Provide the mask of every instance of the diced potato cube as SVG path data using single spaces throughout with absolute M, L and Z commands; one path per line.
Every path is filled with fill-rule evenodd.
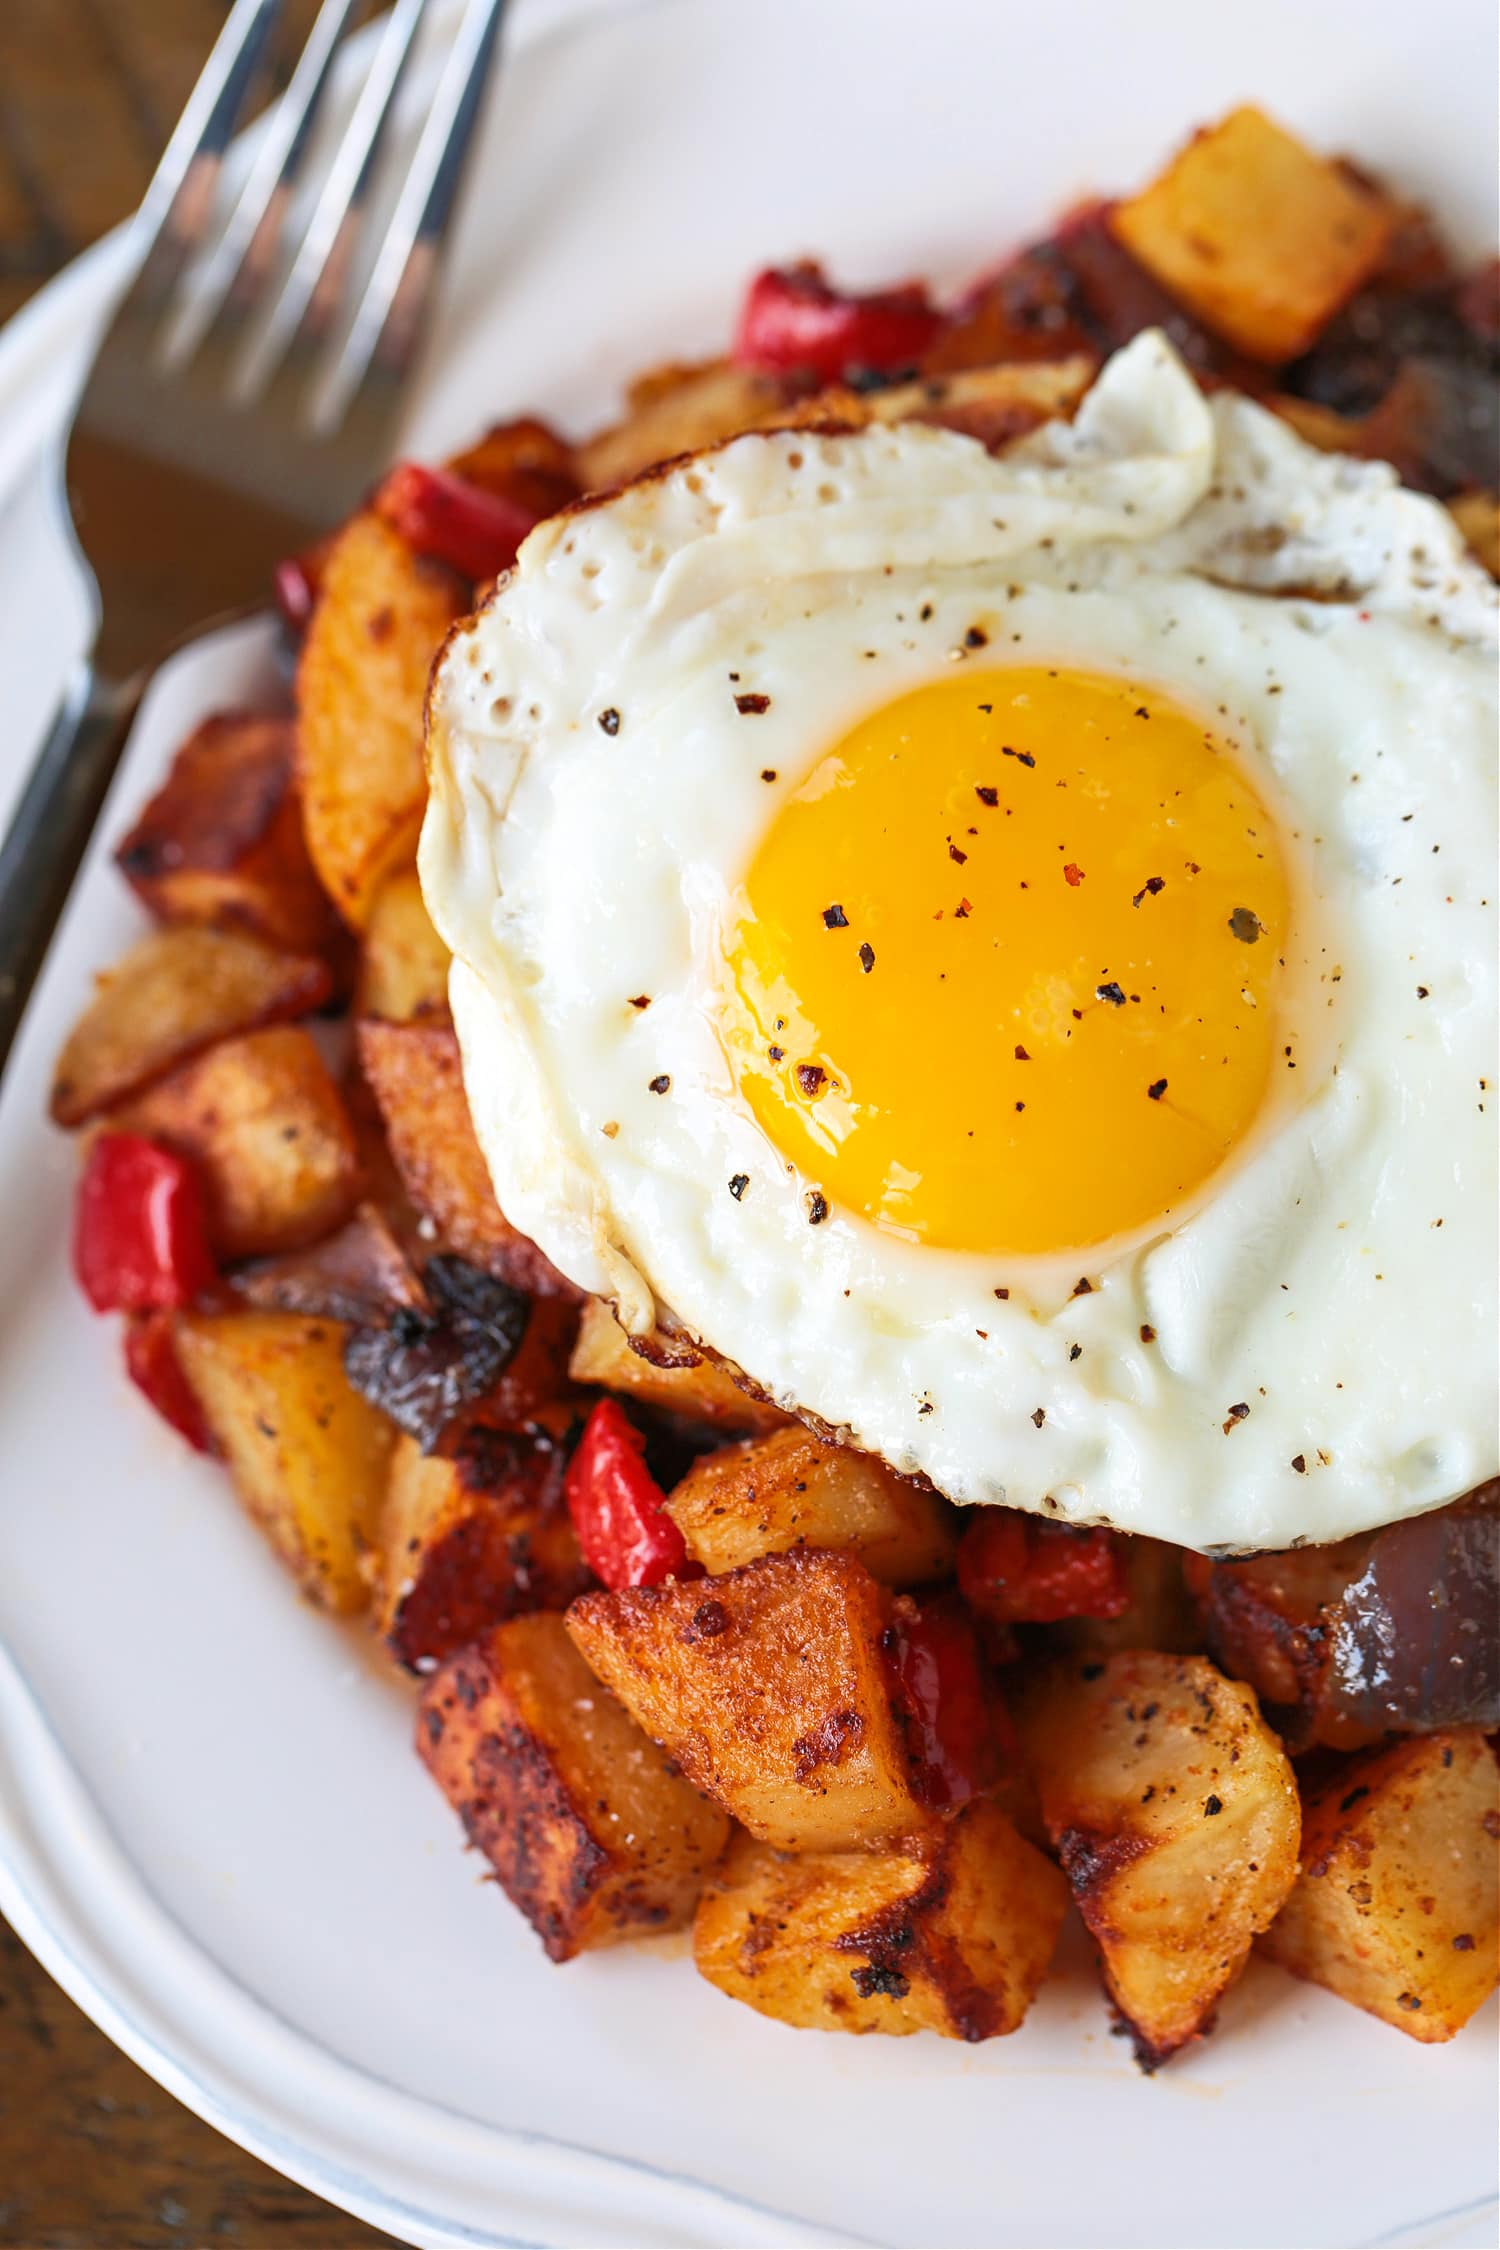
M 290 719 L 247 713 L 220 713 L 203 720 L 178 751 L 166 779 L 116 851 L 116 861 L 142 903 L 161 921 L 243 930 L 289 952 L 318 953 L 341 935 L 336 918 L 308 858 L 294 773 L 295 731 Z
M 1500 1815 L 1495 1754 L 1478 1728 L 1424 1735 L 1352 1758 L 1305 1796 L 1301 1875 L 1262 1944 L 1262 1950 L 1300 1977 L 1320 1984 L 1423 2043 L 1452 2039 L 1495 1988 L 1497 1980 L 1497 1869 L 1500 1865 Z
M 557 1616 L 540 1613 L 505 1622 L 448 1661 L 424 1690 L 418 1726 L 420 1753 L 513 1902 L 528 1918 L 554 1962 L 654 1931 L 683 1927 L 691 1917 L 702 1883 L 726 1844 L 730 1823 L 683 1779 L 592 1675 Z
M 275 1312 L 179 1315 L 175 1341 L 184 1373 L 245 1505 L 311 1599 L 336 1613 L 363 1608 L 368 1590 L 361 1563 L 374 1538 L 395 1429 L 348 1386 L 342 1367 L 344 1331 L 338 1324 Z
M 694 1953 L 699 1972 L 722 1991 L 776 2020 L 803 2028 L 902 2035 L 924 2029 L 972 2043 L 1017 2030 L 1048 1969 L 1068 1900 L 1067 1884 L 1049 1860 L 1024 1840 L 994 1804 L 975 1800 L 946 1826 L 907 1844 L 866 1852 L 784 1855 L 744 1834 L 736 1835 L 694 1918 Z
M 446 1243 L 462 1257 L 518 1287 L 541 1294 L 574 1292 L 537 1248 L 511 1226 L 500 1211 L 473 1128 L 463 1084 L 456 1036 L 448 1024 L 428 1022 L 389 1023 L 369 1019 L 358 1026 L 360 1064 L 378 1102 L 392 1155 L 406 1192 L 418 1209 L 432 1220 Z
M 466 606 L 466 589 L 446 567 L 418 557 L 380 517 L 369 510 L 353 517 L 330 544 L 298 671 L 298 765 L 308 849 L 323 886 L 348 924 L 362 929 L 385 878 L 412 862 L 427 794 L 423 751 L 423 717 L 429 669 L 448 627 Z
M 377 892 L 361 942 L 355 1010 L 358 1015 L 402 1022 L 416 1018 L 447 1018 L 447 983 L 451 956 L 428 916 L 415 869 L 407 869 L 391 877 Z
M 593 1298 L 585 1304 L 569 1372 L 576 1382 L 601 1385 L 696 1423 L 734 1433 L 769 1430 L 786 1426 L 787 1416 L 741 1389 L 721 1365 L 684 1347 L 680 1364 L 666 1365 L 637 1353 L 608 1305 Z
M 1473 554 L 1493 576 L 1500 579 L 1500 499 L 1492 492 L 1477 491 L 1460 495 L 1448 503 L 1449 511 Z
M 1394 207 L 1334 161 L 1319 157 L 1257 109 L 1247 105 L 1197 135 L 1147 189 L 1114 209 L 1115 235 L 1154 277 L 1205 324 L 1249 357 L 1271 365 L 1293 359 L 1310 347 L 1325 324 L 1379 264 L 1395 223 Z
M 1295 1879 L 1301 1816 L 1293 1770 L 1246 1687 L 1223 1678 L 1204 1658 L 1130 1650 L 1105 1658 L 1072 1658 L 1032 1684 L 1016 1711 L 1023 1747 L 1039 1788 L 1042 1815 L 1082 1914 L 1100 1949 L 1106 1987 L 1134 2037 L 1138 2058 L 1150 2069 L 1209 2028 L 1218 2002 L 1245 1965 L 1253 1938 L 1273 1921 Z
M 311 1012 L 329 999 L 334 981 L 324 961 L 276 952 L 249 935 L 190 927 L 158 929 L 135 945 L 99 979 L 97 993 L 67 1039 L 57 1064 L 51 1094 L 51 1116 L 60 1126 L 75 1128 L 217 1040 Z
M 875 1458 L 821 1440 L 799 1426 L 790 1427 L 701 1457 L 672 1491 L 667 1509 L 682 1530 L 690 1554 L 712 1574 L 727 1572 L 759 1556 L 799 1547 L 853 1550 L 876 1578 L 892 1586 L 917 1585 L 951 1574 L 957 1547 L 952 1507 L 936 1495 L 895 1474 Z
M 499 1622 L 537 1609 L 561 1610 L 590 1583 L 562 1496 L 563 1455 L 519 1433 L 473 1425 L 453 1458 L 423 1454 L 414 1439 L 404 1435 L 397 1441 L 378 1536 L 376 1628 L 399 1663 L 414 1672 L 426 1672 Z
M 298 1027 L 281 1026 L 220 1042 L 109 1115 L 109 1127 L 162 1141 L 195 1161 L 206 1191 L 212 1245 L 223 1260 L 274 1254 L 305 1246 L 338 1229 L 353 1211 L 360 1189 L 359 1151 L 344 1103 L 311 1035 Z
M 910 1788 L 908 1762 L 891 1698 L 881 1647 L 890 1598 L 854 1556 L 803 1549 L 765 1557 L 721 1578 L 585 1595 L 568 1611 L 567 1626 L 592 1668 L 687 1775 L 760 1839 L 786 1850 L 842 1850 L 885 1843 L 931 1824 Z
M 814 423 L 831 419 L 847 420 L 857 425 L 917 422 L 950 429 L 971 436 L 996 453 L 1048 420 L 1070 418 L 1097 372 L 1097 361 L 1090 356 L 1078 355 L 1052 361 L 971 368 L 859 394 L 841 390 L 812 399 L 801 409 L 799 418 Z
M 639 380 L 629 392 L 627 414 L 619 424 L 597 434 L 578 449 L 578 471 L 586 490 L 598 490 L 626 481 L 659 462 L 711 446 L 778 416 L 782 397 L 775 383 L 729 361 L 714 361 L 695 366 L 666 366 Z
M 523 417 L 491 427 L 480 439 L 447 461 L 449 472 L 499 497 L 510 500 L 541 518 L 556 512 L 579 495 L 579 485 L 571 449 L 565 440 L 537 418 Z

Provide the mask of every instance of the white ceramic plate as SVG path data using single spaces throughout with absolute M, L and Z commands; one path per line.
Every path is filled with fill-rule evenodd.
M 1218 2038 L 1149 2083 L 1108 2035 L 1078 1934 L 1023 2034 L 986 2047 L 796 2036 L 729 2004 L 693 1976 L 680 1940 L 553 1968 L 461 1850 L 457 1825 L 409 1751 L 410 1701 L 360 1643 L 299 1606 L 217 1473 L 181 1452 L 125 1387 L 113 1324 L 90 1320 L 63 1269 L 73 1158 L 41 1121 L 49 1057 L 98 966 L 131 936 L 136 918 L 104 855 L 176 740 L 203 709 L 274 685 L 269 635 L 252 625 L 192 652 L 159 681 L 42 987 L 0 1109 L 0 1427 L 5 1431 L 0 1689 L 0 1904 L 55 1975 L 123 2048 L 212 2123 L 324 2195 L 415 2243 L 1266 2245 L 1492 2242 L 1493 2010 L 1451 2047 L 1427 2051 L 1261 1966 L 1230 2000 Z M 717 344 L 744 274 L 763 258 L 821 249 L 853 281 L 983 262 L 1082 189 L 1140 179 L 1192 123 L 1248 95 L 1432 197 L 1470 247 L 1492 227 L 1494 29 L 1484 0 L 1429 0 L 1419 9 L 1276 0 L 1233 13 L 1182 0 L 1010 9 L 969 0 L 686 0 L 596 7 L 585 24 L 559 28 L 528 0 L 496 107 L 412 441 L 438 451 L 493 416 L 534 404 L 570 422 L 601 412 L 632 365 Z M 0 338 L 0 636 L 8 791 L 76 646 L 83 612 L 33 464 L 119 267 L 106 244 Z

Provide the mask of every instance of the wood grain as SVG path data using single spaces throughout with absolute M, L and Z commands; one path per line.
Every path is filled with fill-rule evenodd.
M 104 2039 L 0 1923 L 0 2244 L 24 2250 L 175 2250 L 217 2242 L 247 2250 L 302 2244 L 313 2250 L 365 2250 L 389 2238 L 336 2211 L 245 2155 L 181 2107 Z M 0 0 L 0 320 L 14 311 L 61 266 L 128 213 L 137 201 L 224 17 L 223 0 Z M 291 0 L 288 21 L 299 29 L 313 14 L 312 0 Z

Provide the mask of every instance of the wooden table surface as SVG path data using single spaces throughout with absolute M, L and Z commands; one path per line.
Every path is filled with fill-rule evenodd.
M 59 1990 L 0 1921 L 0 2244 L 34 2250 L 181 2250 L 212 2243 L 262 2250 L 283 2244 L 333 2250 L 384 2244 L 389 2238 L 334 2210 L 248 2157 L 195 2118 L 114 2049 Z M 133 208 L 225 15 L 223 0 L 0 0 L 0 320 L 16 310 L 48 277 Z M 290 20 L 309 20 L 312 0 L 292 0 Z

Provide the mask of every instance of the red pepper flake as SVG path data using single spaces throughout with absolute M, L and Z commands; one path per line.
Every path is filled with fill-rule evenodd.
M 1035 1427 L 1039 1430 L 1044 1426 L 1046 1417 L 1044 1408 L 1039 1407 L 1033 1411 L 1031 1418 Z
M 629 1003 L 633 1008 L 639 1011 L 647 1009 L 651 1003 L 649 996 L 642 994 L 633 997 Z
M 1027 1050 L 1021 1044 L 1017 1044 L 1014 1049 L 1014 1059 L 1019 1062 L 1027 1062 L 1031 1059 Z
M 1142 1323 L 1139 1332 L 1141 1342 L 1148 1345 L 1156 1341 L 1156 1332 L 1152 1324 Z
M 610 706 L 599 714 L 598 724 L 607 735 L 613 737 L 619 735 L 621 724 L 621 715 L 618 709 Z
M 810 1190 L 804 1199 L 809 1224 L 815 1226 L 824 1222 L 828 1215 L 829 1207 L 825 1196 L 819 1190 Z
M 1222 1426 L 1224 1434 L 1229 1434 L 1233 1428 L 1248 1417 L 1250 1410 L 1248 1402 L 1237 1402 L 1228 1408 L 1228 1415 Z
M 875 963 L 875 955 L 873 947 L 866 941 L 861 943 L 858 950 L 858 955 L 863 971 L 867 974 L 872 970 Z
M 1151 1083 L 1147 1089 L 1148 1098 L 1154 1101 L 1159 1101 L 1167 1090 L 1168 1082 L 1164 1077 Z
M 1118 982 L 1110 981 L 1096 986 L 1095 991 L 1096 999 L 1106 1002 L 1112 1006 L 1121 1007 L 1126 1004 L 1126 995 Z
M 965 864 L 968 857 L 967 853 L 950 841 L 948 847 L 948 853 L 951 860 L 960 865 Z
M 848 927 L 848 918 L 841 904 L 835 903 L 823 910 L 822 918 L 825 928 L 832 930 Z
M 1029 752 L 1008 747 L 1002 746 L 1002 755 L 1015 760 L 1028 768 L 1034 768 L 1036 764 L 1035 756 Z
M 796 1065 L 795 1075 L 799 1090 L 810 1100 L 818 1097 L 824 1089 L 827 1074 L 821 1066 L 809 1062 Z
M 731 1196 L 737 1201 L 742 1199 L 749 1184 L 749 1175 L 742 1173 L 737 1173 L 730 1178 L 728 1185 Z
M 1078 887 L 1084 879 L 1084 872 L 1075 863 L 1066 863 L 1063 870 L 1065 880 L 1070 887 Z
M 1249 944 L 1256 942 L 1262 934 L 1263 926 L 1256 914 L 1246 907 L 1237 907 L 1229 917 L 1228 926 L 1232 934 L 1240 941 Z
M 1133 894 L 1132 901 L 1133 907 L 1138 908 L 1146 895 L 1157 896 L 1165 887 L 1165 879 L 1154 875 L 1149 877 L 1140 890 Z
M 771 700 L 767 694 L 748 692 L 735 694 L 734 701 L 737 712 L 741 715 L 762 715 L 770 708 Z
M 976 785 L 976 794 L 982 803 L 993 809 L 998 803 L 998 787 L 986 785 Z
M 1305 1455 L 1300 1453 L 1291 1459 L 1291 1465 L 1295 1472 L 1302 1475 L 1307 1473 L 1307 1465 Z

